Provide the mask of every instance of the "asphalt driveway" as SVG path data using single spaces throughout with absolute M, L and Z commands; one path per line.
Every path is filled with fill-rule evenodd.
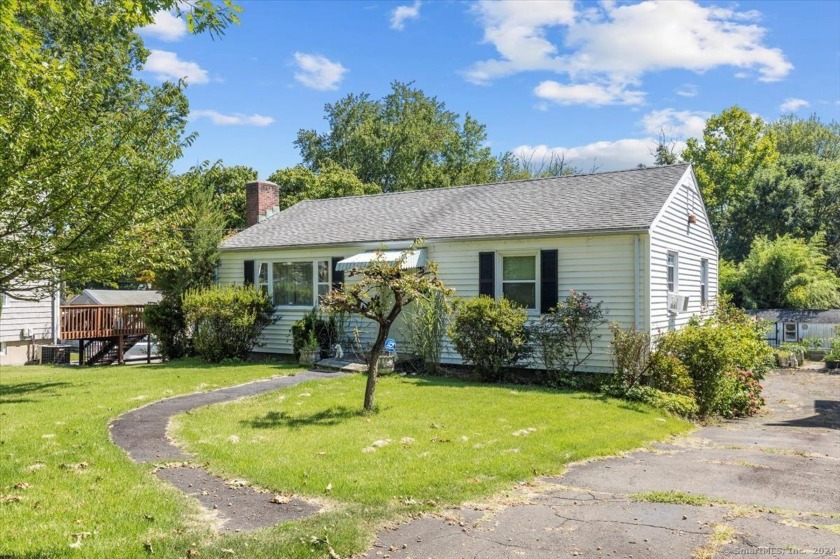
M 762 382 L 767 405 L 761 416 L 698 429 L 693 434 L 623 456 L 572 465 L 564 475 L 524 485 L 493 502 L 452 510 L 439 517 L 422 518 L 384 532 L 364 557 L 397 559 L 454 558 L 547 558 L 570 557 L 703 558 L 741 556 L 840 556 L 840 376 L 813 371 L 774 371 Z M 695 497 L 689 505 L 686 494 Z

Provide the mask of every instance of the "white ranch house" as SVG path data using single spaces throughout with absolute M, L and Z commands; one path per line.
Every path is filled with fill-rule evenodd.
M 584 291 L 603 303 L 608 321 L 654 333 L 683 326 L 692 315 L 714 307 L 717 293 L 718 252 L 691 166 L 683 164 L 615 172 L 321 200 L 306 200 L 278 213 L 276 184 L 261 182 L 247 184 L 247 228 L 222 243 L 218 282 L 230 284 L 254 283 L 272 294 L 280 320 L 264 332 L 261 353 L 292 354 L 291 325 L 318 304 L 318 297 L 343 279 L 341 260 L 362 261 L 375 249 L 403 250 L 419 237 L 427 242 L 417 259 L 437 262 L 440 278 L 460 297 L 507 296 L 525 305 L 534 320 L 572 290 Z M 594 353 L 584 368 L 596 373 L 612 371 L 608 329 L 604 327 Z M 448 347 L 443 362 L 461 363 L 460 356 Z M 372 323 L 362 327 L 370 336 Z M 398 326 L 393 336 L 401 343 Z

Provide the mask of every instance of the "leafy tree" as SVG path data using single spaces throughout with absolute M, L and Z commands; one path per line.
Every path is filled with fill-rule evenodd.
M 775 134 L 778 152 L 782 155 L 812 155 L 820 159 L 831 160 L 840 159 L 840 123 L 832 122 L 828 124 L 822 123 L 818 116 L 813 115 L 807 119 L 802 119 L 793 115 L 786 115 L 768 126 Z
M 772 167 L 778 158 L 775 133 L 767 127 L 761 118 L 753 116 L 739 106 L 734 106 L 708 119 L 701 141 L 692 137 L 687 142 L 687 146 L 682 155 L 683 160 L 693 163 L 700 188 L 705 200 L 710 220 L 724 258 L 730 259 L 737 256 L 737 249 L 733 245 L 733 228 L 735 224 L 732 216 L 733 206 L 742 198 L 748 195 L 755 175 L 762 169 Z
M 201 181 L 213 192 L 218 205 L 224 217 L 225 227 L 228 231 L 238 231 L 245 228 L 245 211 L 246 201 L 244 185 L 249 182 L 256 181 L 258 177 L 257 171 L 250 167 L 240 165 L 225 167 L 221 160 L 202 172 Z
M 157 337 L 161 352 L 166 359 L 174 359 L 189 354 L 191 350 L 186 319 L 183 308 L 183 297 L 186 291 L 207 288 L 213 284 L 218 257 L 218 246 L 225 232 L 225 223 L 213 191 L 204 180 L 203 168 L 195 168 L 176 179 L 189 194 L 182 208 L 176 213 L 159 222 L 156 228 L 160 238 L 166 240 L 165 249 L 168 258 L 156 258 L 140 276 L 162 292 L 162 301 L 157 305 L 147 307 L 145 319 L 151 332 Z
M 367 94 L 350 94 L 337 102 L 324 106 L 330 130 L 320 134 L 314 130 L 300 130 L 295 143 L 307 168 L 317 173 L 332 163 L 350 171 L 363 183 L 378 185 L 385 192 L 442 187 L 463 184 L 491 182 L 496 178 L 499 162 L 485 145 L 487 136 L 485 127 L 468 114 L 460 123 L 458 115 L 446 109 L 444 103 L 407 83 L 392 82 L 390 93 L 380 100 L 373 99 Z
M 760 236 L 753 243 L 749 256 L 738 266 L 737 273 L 733 278 L 730 270 L 722 287 L 732 294 L 735 302 L 748 308 L 791 308 L 814 309 L 837 308 L 840 304 L 840 279 L 827 268 L 828 258 L 824 253 L 824 240 L 821 234 L 808 241 L 786 235 L 772 241 Z
M 309 199 L 316 199 L 382 193 L 381 188 L 375 184 L 364 183 L 355 176 L 352 172 L 328 161 L 317 173 L 301 165 L 277 171 L 269 176 L 268 180 L 279 185 L 280 198 L 279 205 L 281 209 L 288 208 L 302 200 Z
M 381 250 L 375 259 L 365 268 L 354 268 L 347 272 L 348 278 L 359 278 L 347 282 L 340 288 L 332 291 L 321 304 L 324 308 L 332 312 L 344 312 L 360 315 L 377 323 L 378 330 L 368 358 L 368 376 L 364 400 L 364 409 L 369 412 L 373 410 L 380 355 L 383 349 L 391 327 L 403 309 L 417 299 L 431 297 L 440 292 L 446 294 L 450 292 L 436 274 L 436 267 L 433 262 L 417 269 L 408 269 L 403 267 L 411 252 L 420 248 L 422 242 L 416 241 L 410 248 L 402 252 L 397 261 L 387 262 Z
M 167 83 L 153 88 L 134 76 L 148 55 L 134 29 L 151 22 L 155 11 L 171 9 L 187 18 L 191 30 L 218 34 L 237 19 L 238 8 L 228 2 L 195 1 L 188 14 L 177 0 L 57 0 L 46 2 L 12 0 L 0 3 L 0 231 L 0 292 L 23 291 L 47 278 L 77 282 L 105 279 L 114 274 L 115 247 L 136 243 L 139 228 L 165 214 L 179 195 L 170 189 L 169 167 L 193 136 L 183 137 L 188 107 L 182 84 Z

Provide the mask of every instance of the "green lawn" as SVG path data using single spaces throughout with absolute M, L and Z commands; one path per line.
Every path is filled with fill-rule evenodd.
M 378 413 L 370 417 L 359 413 L 365 378 L 358 376 L 309 383 L 244 401 L 205 408 L 176 418 L 175 435 L 209 464 L 211 470 L 226 477 L 242 477 L 259 486 L 327 500 L 334 508 L 319 518 L 264 532 L 257 547 L 250 541 L 249 556 L 272 557 L 323 557 L 325 547 L 300 543 L 327 538 L 341 557 L 366 549 L 378 524 L 428 510 L 490 497 L 517 482 L 539 475 L 560 473 L 568 462 L 625 451 L 691 428 L 689 423 L 648 409 L 583 393 L 567 393 L 508 386 L 492 386 L 435 378 L 385 377 L 377 388 Z M 236 552 L 248 540 L 240 537 L 225 538 L 221 545 Z
M 148 557 L 143 544 L 152 540 L 154 556 L 181 557 L 196 537 L 207 537 L 207 532 L 193 529 L 185 534 L 183 516 L 195 505 L 155 477 L 149 466 L 133 464 L 122 451 L 109 441 L 108 421 L 126 411 L 169 396 L 206 390 L 299 371 L 300 367 L 274 364 L 210 366 L 193 360 L 170 364 L 95 368 L 59 367 L 0 367 L 0 557 Z M 82 548 L 70 547 L 80 539 Z
M 396 376 L 381 379 L 377 392 L 378 415 L 360 415 L 364 379 L 360 376 L 311 382 L 245 400 L 201 409 L 176 418 L 176 435 L 218 474 L 245 479 L 267 488 L 319 499 L 327 511 L 314 517 L 249 534 L 214 535 L 199 521 L 195 503 L 155 477 L 148 465 L 135 465 L 108 440 L 107 422 L 123 412 L 164 397 L 298 371 L 293 366 L 251 365 L 210 367 L 196 362 L 170 364 L 86 369 L 37 367 L 2 368 L 0 381 L 0 557 L 186 557 L 189 549 L 199 550 L 199 557 L 325 557 L 331 546 L 342 558 L 366 548 L 382 524 L 468 500 L 486 499 L 534 475 L 558 473 L 570 461 L 627 450 L 690 428 L 690 424 L 646 408 L 584 394 Z

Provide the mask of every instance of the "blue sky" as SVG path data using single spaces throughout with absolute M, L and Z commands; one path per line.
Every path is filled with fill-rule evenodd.
M 187 77 L 191 112 L 190 130 L 200 135 L 176 167 L 177 172 L 204 160 L 253 166 L 264 179 L 275 170 L 301 162 L 293 143 L 299 128 L 325 130 L 323 106 L 350 93 L 387 94 L 391 80 L 411 81 L 461 115 L 468 112 L 487 126 L 489 144 L 495 153 L 510 150 L 538 159 L 556 151 L 584 170 L 629 168 L 652 159 L 649 153 L 660 130 L 679 141 L 700 134 L 705 118 L 736 103 L 770 121 L 789 111 L 805 117 L 814 112 L 825 121 L 840 120 L 840 1 L 700 2 L 574 2 L 556 1 L 469 2 L 440 1 L 385 2 L 241 1 L 241 24 L 231 27 L 222 39 L 189 35 L 183 22 L 166 13 L 157 14 L 155 24 L 140 31 L 152 53 L 141 75 L 150 82 Z

